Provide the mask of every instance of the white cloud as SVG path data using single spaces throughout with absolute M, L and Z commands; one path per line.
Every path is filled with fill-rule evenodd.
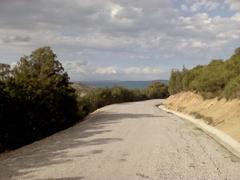
M 140 74 L 138 75 L 142 74 L 149 75 L 154 74 L 158 74 L 162 73 L 162 70 L 160 68 L 150 67 L 137 67 L 121 68 L 111 67 L 113 66 L 109 67 L 102 67 L 96 68 L 96 71 L 94 71 L 98 74 L 112 75 L 117 74 L 126 74 L 128 75 L 135 74 L 133 75 Z
M 194 12 L 203 11 L 207 11 L 207 12 L 215 10 L 223 6 L 224 4 L 224 0 L 184 0 L 185 5 L 184 3 L 182 6 L 181 6 L 183 11 L 187 11 L 188 10 Z
M 234 16 L 233 15 L 231 19 L 237 22 L 240 22 L 240 13 L 236 13 Z
M 181 6 L 181 10 L 186 11 L 190 10 L 189 9 L 186 5 L 182 4 Z
M 77 61 L 66 61 L 62 62 L 63 65 L 65 70 L 70 74 L 80 73 L 81 74 L 86 74 L 88 72 L 89 68 L 88 64 L 87 63 L 87 62 L 79 60 Z
M 158 74 L 162 73 L 161 69 L 160 68 L 148 67 L 142 67 L 144 68 L 138 67 L 130 67 L 125 69 L 124 68 L 123 73 L 130 74 Z
M 105 79 L 109 79 L 112 76 L 118 75 L 120 77 L 119 78 L 128 76 L 145 75 L 149 76 L 154 75 L 160 75 L 165 72 L 161 69 L 157 67 L 152 67 L 148 66 L 144 67 L 130 67 L 126 68 L 110 66 L 97 67 L 97 66 L 93 64 L 89 64 L 88 62 L 84 61 L 65 61 L 64 60 L 63 65 L 70 76 L 74 77 L 78 76 L 82 77 L 87 75 L 91 75 L 95 77 L 105 77 Z
M 30 41 L 32 39 L 28 36 L 23 36 L 16 35 L 12 36 L 6 36 L 2 38 L 2 42 L 5 43 L 25 43 Z
M 215 1 L 203 0 L 198 0 L 200 1 L 195 3 L 189 8 L 194 12 L 196 12 L 202 9 L 204 9 L 208 11 L 211 11 L 217 9 L 220 5 L 219 1 Z
M 235 10 L 239 10 L 240 8 L 240 1 L 238 0 L 224 0 L 227 2 L 225 3 L 229 3 L 231 9 Z
M 112 5 L 110 12 L 111 10 L 111 17 L 114 18 L 116 17 L 123 8 L 124 7 L 122 7 L 118 5 Z
M 192 43 L 192 47 L 200 48 L 205 47 L 207 47 L 207 44 L 203 42 L 199 41 L 195 41 L 193 42 Z
M 108 75 L 117 74 L 117 71 L 115 67 L 100 67 L 96 69 L 96 73 L 99 74 L 103 74 Z

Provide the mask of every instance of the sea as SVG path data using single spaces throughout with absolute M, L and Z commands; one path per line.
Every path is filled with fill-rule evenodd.
M 167 84 L 168 82 L 168 80 L 155 80 L 151 81 L 88 81 L 78 82 L 84 84 L 91 87 L 102 88 L 110 88 L 116 86 L 122 87 L 130 89 L 139 89 L 146 88 L 151 84 L 154 82 L 159 82 L 159 81 L 164 84 Z

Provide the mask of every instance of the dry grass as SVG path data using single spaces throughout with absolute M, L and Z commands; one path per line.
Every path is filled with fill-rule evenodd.
M 197 112 L 192 112 L 189 114 L 193 116 L 197 119 L 200 119 L 205 121 L 208 125 L 212 125 L 213 123 L 213 118 L 212 117 L 208 117 L 201 114 Z

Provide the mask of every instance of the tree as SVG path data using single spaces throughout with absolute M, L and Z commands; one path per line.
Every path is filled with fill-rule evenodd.
M 9 69 L 11 69 L 10 65 L 6 64 L 1 64 L 0 62 L 0 81 L 3 81 L 10 77 L 10 74 L 11 70 Z
M 183 90 L 182 75 L 183 73 L 180 71 L 176 69 L 174 69 L 173 71 L 172 69 L 171 76 L 169 82 L 169 89 L 168 87 L 169 93 L 172 94 L 170 95 L 175 94 Z
M 56 56 L 49 47 L 44 47 L 33 51 L 31 55 L 22 57 L 13 70 L 11 76 L 6 83 L 4 90 L 8 96 L 6 100 L 6 105 L 11 104 L 8 106 L 3 106 L 8 108 L 4 110 L 4 117 L 2 117 L 0 124 L 4 124 L 5 133 L 3 136 L 7 137 L 8 142 L 4 143 L 9 147 L 17 147 L 41 138 L 67 127 L 76 122 L 77 114 L 77 103 L 74 89 L 69 86 L 69 77 L 65 72 L 60 62 L 58 61 Z M 2 130 L 0 133 L 4 133 Z
M 184 67 L 182 71 L 178 70 L 172 70 L 171 77 L 169 83 L 169 90 L 170 94 L 174 94 L 183 91 L 191 91 L 198 92 L 206 98 L 219 97 L 239 97 L 239 86 L 237 85 L 240 81 L 239 82 L 240 66 L 240 48 L 236 48 L 234 55 L 225 61 L 221 59 L 215 59 L 211 61 L 208 65 L 201 66 L 197 66 L 189 70 Z
M 240 47 L 236 49 L 235 50 L 235 54 L 236 56 L 240 56 Z
M 231 80 L 225 88 L 224 90 L 224 94 L 227 99 L 240 98 L 240 75 L 238 75 L 238 76 Z
M 156 81 L 158 82 L 153 82 L 152 85 L 151 83 L 147 89 L 147 97 L 151 99 L 158 98 L 165 98 L 169 96 L 168 89 L 168 87 L 160 82 Z

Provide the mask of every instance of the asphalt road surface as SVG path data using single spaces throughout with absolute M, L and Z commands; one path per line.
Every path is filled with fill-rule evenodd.
M 146 180 L 167 179 L 171 180 L 184 179 L 214 180 L 229 179 L 240 180 L 240 160 L 191 123 L 174 115 L 158 109 L 155 105 L 159 104 L 162 100 L 151 100 L 153 101 L 138 102 L 107 106 L 99 110 L 93 114 L 85 121 L 75 126 L 43 140 L 11 152 L 0 155 L 0 180 L 14 179 L 27 180 L 80 180 L 84 179 L 88 180 Z

